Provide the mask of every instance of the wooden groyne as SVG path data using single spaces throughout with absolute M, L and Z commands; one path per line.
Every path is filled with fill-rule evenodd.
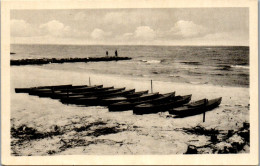
M 110 61 L 126 60 L 130 60 L 133 58 L 127 57 L 90 57 L 86 58 L 63 58 L 59 59 L 53 58 L 33 59 L 25 59 L 15 60 L 11 60 L 10 64 L 13 65 L 19 66 L 20 65 L 39 65 L 53 63 L 68 63 L 85 62 L 93 62 Z

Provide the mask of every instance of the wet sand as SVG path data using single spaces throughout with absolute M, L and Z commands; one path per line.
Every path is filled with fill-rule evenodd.
M 222 102 L 220 106 L 212 111 L 206 113 L 206 122 L 202 122 L 203 116 L 201 115 L 177 119 L 167 113 L 169 112 L 147 115 L 133 115 L 132 111 L 118 112 L 108 112 L 107 107 L 81 107 L 74 105 L 65 105 L 56 100 L 23 94 L 16 94 L 13 88 L 67 84 L 81 85 L 89 83 L 89 76 L 91 79 L 91 84 L 102 84 L 105 86 L 126 87 L 128 89 L 135 88 L 136 91 L 143 90 L 150 90 L 150 80 L 146 79 L 120 77 L 108 75 L 99 75 L 91 73 L 67 72 L 60 70 L 47 70 L 40 67 L 25 66 L 11 67 L 11 149 L 12 155 L 26 156 L 31 155 L 37 156 L 42 155 L 56 155 L 71 154 L 75 155 L 86 154 L 105 154 L 109 155 L 116 154 L 159 154 L 163 155 L 172 154 L 197 153 L 249 153 L 250 145 L 248 138 L 249 130 L 249 88 L 233 87 L 224 87 L 209 85 L 196 85 L 181 83 L 153 81 L 153 91 L 163 93 L 176 91 L 176 95 L 183 95 L 192 94 L 192 101 L 204 98 L 212 99 L 218 97 L 222 97 Z

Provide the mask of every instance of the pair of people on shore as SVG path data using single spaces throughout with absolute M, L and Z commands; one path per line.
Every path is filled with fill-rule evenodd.
M 118 56 L 117 49 L 115 52 L 115 57 L 117 57 Z M 108 51 L 106 51 L 106 56 L 108 56 Z

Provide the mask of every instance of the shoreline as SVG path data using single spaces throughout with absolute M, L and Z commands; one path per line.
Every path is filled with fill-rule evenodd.
M 63 70 L 54 68 L 44 68 L 47 66 L 38 65 L 40 66 L 34 65 L 30 66 L 24 65 L 26 66 L 13 66 L 12 65 L 11 70 L 14 68 L 29 67 L 35 68 L 40 70 L 53 71 L 57 71 L 68 73 L 73 73 L 76 75 L 82 74 L 85 75 L 89 75 L 89 77 L 93 77 L 93 78 L 97 77 L 100 78 L 104 77 L 109 78 L 114 78 L 121 79 L 122 77 L 122 75 L 110 74 L 103 74 L 98 72 L 88 71 L 83 71 L 79 70 L 75 71 L 71 71 Z M 251 88 L 249 86 L 223 85 L 213 84 L 209 83 L 205 84 L 194 82 L 177 82 L 166 80 L 151 80 L 154 82 L 161 82 L 169 84 L 183 85 L 194 86 L 206 86 L 210 87 L 227 88 L 235 88 L 239 89 L 239 88 L 243 89 L 247 89 Z M 147 77 L 143 77 L 135 76 L 137 77 L 132 77 L 128 75 L 124 75 L 123 78 L 129 80 L 133 81 L 137 81 L 141 82 L 146 81 L 150 83 L 151 79 L 152 78 Z M 88 84 L 89 83 L 89 79 L 85 79 L 88 81 L 86 83 Z M 96 79 L 94 80 L 98 82 L 98 80 Z M 148 88 L 147 90 L 149 90 Z
M 25 140 L 19 145 L 16 137 L 11 139 L 13 144 L 12 149 L 13 155 L 45 155 L 68 154 L 182 154 L 187 152 L 190 145 L 198 147 L 206 146 L 211 140 L 211 136 L 195 133 L 191 134 L 183 129 L 187 128 L 191 130 L 201 127 L 202 130 L 210 131 L 213 129 L 220 132 L 224 135 L 230 130 L 234 131 L 231 139 L 239 142 L 243 138 L 235 133 L 240 131 L 245 123 L 249 123 L 249 88 L 227 87 L 220 87 L 208 85 L 195 85 L 153 81 L 153 92 L 157 91 L 161 93 L 167 93 L 171 91 L 176 91 L 176 95 L 183 95 L 192 94 L 192 101 L 207 97 L 209 99 L 222 96 L 223 100 L 220 107 L 206 113 L 206 122 L 202 123 L 202 115 L 198 115 L 181 119 L 173 119 L 167 112 L 148 115 L 133 115 L 132 111 L 118 112 L 108 112 L 108 109 L 104 107 L 80 107 L 73 105 L 65 105 L 56 100 L 31 96 L 27 94 L 15 94 L 14 88 L 52 85 L 59 84 L 67 84 L 80 85 L 87 84 L 91 76 L 91 85 L 103 84 L 105 86 L 125 87 L 128 89 L 134 88 L 138 91 L 145 90 L 150 90 L 150 80 L 146 81 L 138 79 L 132 79 L 115 76 L 57 70 L 52 71 L 31 66 L 25 66 L 21 67 L 11 67 L 11 126 L 13 130 L 21 134 L 19 130 L 24 128 L 27 133 L 35 132 L 42 137 L 35 140 Z M 214 147 L 199 149 L 199 153 L 213 153 L 215 147 L 219 150 L 219 154 L 224 147 L 230 148 L 232 143 L 225 144 L 221 143 L 213 143 Z M 243 144 L 241 152 L 245 153 L 249 153 L 249 146 Z
M 70 71 L 71 68 L 74 71 L 72 72 L 87 73 L 91 74 L 100 75 L 114 77 L 122 77 L 127 79 L 136 80 L 145 80 L 143 81 L 151 80 L 163 82 L 175 83 L 191 85 L 210 85 L 221 87 L 234 87 L 249 88 L 249 84 L 227 84 L 222 82 L 222 86 L 221 84 L 214 84 L 214 82 L 210 81 L 203 81 L 203 79 L 199 80 L 195 78 L 196 79 L 193 78 L 189 79 L 190 75 L 183 75 L 185 76 L 179 75 L 173 75 L 171 74 L 167 76 L 168 75 L 163 75 L 163 77 L 160 77 L 160 75 L 150 75 L 146 73 L 142 74 L 138 73 L 139 74 L 131 74 L 127 73 L 125 74 L 118 72 L 107 73 L 106 71 L 94 70 L 91 68 L 94 67 L 94 63 L 90 64 L 80 63 L 78 63 L 79 68 L 72 66 L 73 65 L 68 63 L 63 65 L 59 64 L 51 64 L 48 66 L 37 66 L 35 67 L 52 71 L 54 70 L 65 71 Z M 114 66 L 112 61 L 109 65 L 105 63 L 96 63 L 95 65 L 99 66 L 97 67 L 102 67 L 103 64 L 105 67 L 109 67 L 110 65 Z M 129 62 L 119 62 L 123 68 L 124 66 L 121 64 Z M 93 66 L 92 67 L 88 67 L 85 65 L 88 65 Z

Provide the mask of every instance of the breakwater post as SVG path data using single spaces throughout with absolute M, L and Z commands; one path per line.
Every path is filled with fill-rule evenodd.
M 151 81 L 151 93 L 153 93 L 153 89 L 152 80 Z
M 206 111 L 204 111 L 203 114 L 203 122 L 205 122 L 205 117 Z
M 88 62 L 92 62 L 109 61 L 113 61 L 126 60 L 130 60 L 133 58 L 127 57 L 89 57 L 87 58 L 64 58 L 60 59 L 52 58 L 34 59 L 28 59 L 12 60 L 10 61 L 10 65 L 17 65 L 15 66 L 24 65 L 40 65 L 54 63 L 70 63 L 83 62 L 87 63 Z
M 68 87 L 66 88 L 67 94 L 67 101 L 69 98 L 69 91 Z M 68 103 L 67 104 L 68 106 Z

